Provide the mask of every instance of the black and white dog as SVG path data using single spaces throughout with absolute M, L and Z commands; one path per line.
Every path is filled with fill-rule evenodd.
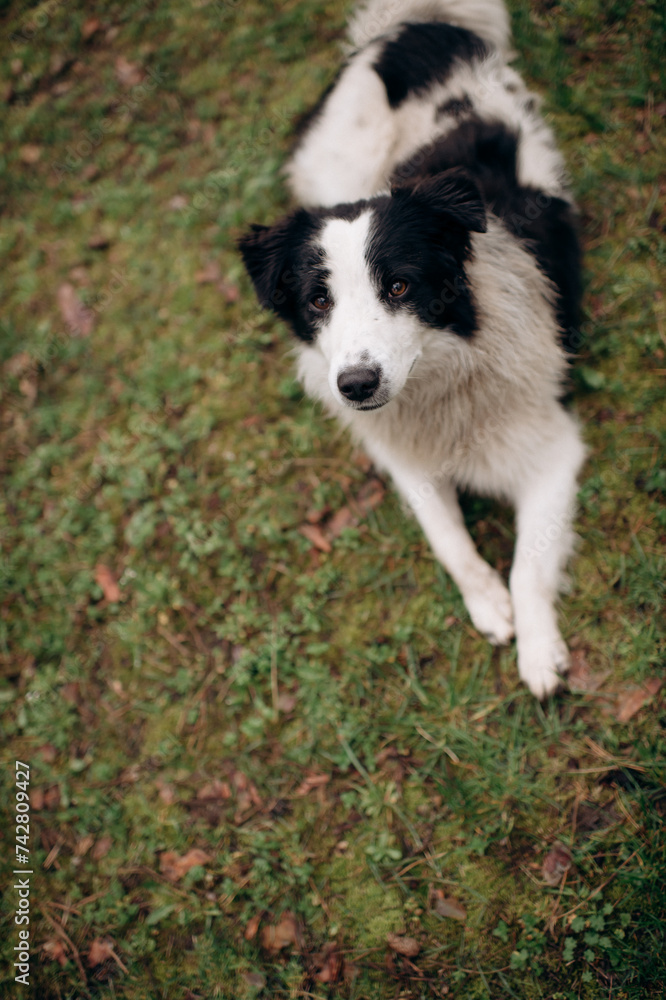
M 307 391 L 348 426 L 378 467 L 388 472 L 418 519 L 436 555 L 460 589 L 474 625 L 495 644 L 507 643 L 515 632 L 520 676 L 539 699 L 554 691 L 568 667 L 568 652 L 558 628 L 554 604 L 574 538 L 571 527 L 579 471 L 585 456 L 577 424 L 560 402 L 567 366 L 567 338 L 575 327 L 580 289 L 580 265 L 574 206 L 551 131 L 539 114 L 538 101 L 507 62 L 510 42 L 508 17 L 501 0 L 371 0 L 358 10 L 349 28 L 353 49 L 337 80 L 313 112 L 287 169 L 292 191 L 303 207 L 270 227 L 255 226 L 239 245 L 261 303 L 290 324 L 298 339 L 299 375 Z M 455 489 L 464 488 L 512 502 L 517 512 L 517 540 L 509 591 L 498 574 L 479 556 L 464 526 Z

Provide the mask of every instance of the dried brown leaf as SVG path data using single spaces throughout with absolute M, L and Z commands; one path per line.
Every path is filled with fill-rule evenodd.
M 262 916 L 261 914 L 255 914 L 248 922 L 245 929 L 244 934 L 245 939 L 249 941 L 254 940 L 257 934 Z
M 33 360 L 30 354 L 26 351 L 22 351 L 8 359 L 3 366 L 5 371 L 8 376 L 17 378 L 22 376 L 33 368 Z
M 130 62 L 125 56 L 121 55 L 116 59 L 115 66 L 115 71 L 116 77 L 121 85 L 125 87 L 130 87 L 139 84 L 143 78 L 143 71 L 139 64 Z
M 77 842 L 74 852 L 75 856 L 83 858 L 94 844 L 94 836 L 89 834 L 80 838 Z
M 215 260 L 211 260 L 206 263 L 202 269 L 195 274 L 195 282 L 198 284 L 203 284 L 214 283 L 221 278 L 221 271 L 219 263 Z
M 198 865 L 202 865 L 210 861 L 211 857 L 201 849 L 193 848 L 184 855 L 180 857 L 175 851 L 164 851 L 160 857 L 160 871 L 168 878 L 174 881 L 178 881 L 184 877 L 192 868 Z
M 92 941 L 88 954 L 88 965 L 92 967 L 102 964 L 110 959 L 115 958 L 113 948 L 114 942 L 107 938 L 97 938 Z
M 569 851 L 561 845 L 557 844 L 552 847 L 543 862 L 542 869 L 542 877 L 544 882 L 551 886 L 559 886 L 566 872 L 570 869 L 572 863 L 572 859 Z
M 290 911 L 285 911 L 277 924 L 264 926 L 261 931 L 260 938 L 261 944 L 264 949 L 276 953 L 285 948 L 293 946 L 299 946 L 300 940 L 300 932 L 295 915 Z
M 42 153 L 42 148 L 34 144 L 25 144 L 20 147 L 19 154 L 21 161 L 26 164 L 33 165 L 40 160 Z
M 113 845 L 112 837 L 107 834 L 98 839 L 92 851 L 92 857 L 96 860 L 100 860 L 108 854 Z
M 594 692 L 600 688 L 607 676 L 607 674 L 596 673 L 591 669 L 586 657 L 585 651 L 581 648 L 571 649 L 571 664 L 570 669 L 567 675 L 567 683 L 570 689 L 574 691 Z
M 227 800 L 232 797 L 231 788 L 227 782 L 218 779 L 214 779 L 206 784 L 198 791 L 196 796 L 198 800 L 216 801 Z
M 295 793 L 295 796 L 300 797 L 307 795 L 313 788 L 320 787 L 326 784 L 330 781 L 330 776 L 325 774 L 318 774 L 312 773 L 307 775 L 298 788 Z
M 92 310 L 86 309 L 80 300 L 73 285 L 66 281 L 59 288 L 57 294 L 57 301 L 63 320 L 73 336 L 89 336 L 94 327 L 94 314 Z
M 344 506 L 337 511 L 331 518 L 327 525 L 327 534 L 329 538 L 334 539 L 338 537 L 345 528 L 353 526 L 357 523 L 357 519 L 349 506 Z
M 446 897 L 441 889 L 435 890 L 432 910 L 443 918 L 448 918 L 462 921 L 466 920 L 467 914 L 465 909 L 455 898 Z
M 244 973 L 243 978 L 251 989 L 261 991 L 266 986 L 266 978 L 260 973 L 255 972 L 253 973 Z
M 299 527 L 300 533 L 306 537 L 316 548 L 325 553 L 330 553 L 332 550 L 331 544 L 325 536 L 320 528 L 316 525 L 305 523 Z
M 56 961 L 63 967 L 67 962 L 67 954 L 64 946 L 62 942 L 59 938 L 53 938 L 45 941 L 42 945 L 42 951 L 45 958 L 51 961 Z
M 662 686 L 663 682 L 662 678 L 653 677 L 644 683 L 641 688 L 631 691 L 624 692 L 618 699 L 616 714 L 617 720 L 621 723 L 626 723 L 658 693 Z
M 120 601 L 121 597 L 121 593 L 112 570 L 107 566 L 103 564 L 99 564 L 95 567 L 94 574 L 94 579 L 98 586 L 102 589 L 105 599 L 111 603 L 116 603 Z
M 420 945 L 413 937 L 403 936 L 389 932 L 387 935 L 387 942 L 390 948 L 398 954 L 411 958 L 415 957 L 420 952 Z
M 81 29 L 81 33 L 83 40 L 88 41 L 101 27 L 101 22 L 96 18 L 88 18 L 84 23 Z
M 325 983 L 333 983 L 337 982 L 342 978 L 344 971 L 344 959 L 335 943 L 329 943 L 324 950 L 313 957 L 316 969 L 315 978 L 318 982 Z

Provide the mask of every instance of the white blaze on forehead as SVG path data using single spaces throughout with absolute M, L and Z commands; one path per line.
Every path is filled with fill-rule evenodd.
M 354 220 L 332 219 L 326 223 L 319 237 L 319 242 L 325 254 L 325 265 L 330 274 L 328 282 L 334 305 L 334 314 L 331 319 L 339 319 L 339 310 L 346 312 L 351 305 L 359 319 L 358 310 L 364 311 L 379 305 L 376 290 L 372 282 L 365 252 L 368 241 L 372 210 L 366 210 Z

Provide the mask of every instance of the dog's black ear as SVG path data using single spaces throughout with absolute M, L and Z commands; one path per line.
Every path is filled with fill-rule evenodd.
M 453 168 L 438 174 L 418 181 L 412 185 L 401 186 L 393 189 L 392 194 L 399 197 L 402 192 L 426 202 L 433 211 L 445 217 L 468 231 L 485 232 L 487 228 L 485 207 L 479 189 L 466 171 L 460 168 Z
M 252 226 L 251 231 L 239 240 L 237 245 L 254 286 L 260 303 L 263 307 L 272 309 L 282 318 L 288 321 L 292 320 L 296 280 L 291 267 L 292 254 L 298 235 L 304 226 L 307 214 L 301 210 L 293 215 L 286 217 L 270 227 L 256 225 Z
M 282 315 L 281 308 L 285 303 L 285 296 L 282 287 L 287 264 L 289 245 L 289 233 L 288 220 L 283 220 L 271 227 L 253 224 L 250 232 L 240 239 L 237 244 L 261 305 L 265 308 L 270 308 Z

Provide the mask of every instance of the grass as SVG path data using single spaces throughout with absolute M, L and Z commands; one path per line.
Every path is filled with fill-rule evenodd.
M 473 631 L 457 591 L 435 562 L 416 525 L 293 382 L 286 329 L 256 307 L 233 243 L 250 222 L 272 221 L 288 204 L 280 173 L 294 124 L 335 72 L 348 5 L 318 0 L 120 3 L 2 3 L 0 190 L 3 204 L 0 342 L 0 542 L 0 693 L 6 878 L 1 913 L 2 996 L 53 998 L 399 998 L 657 998 L 666 988 L 666 870 L 663 669 L 665 311 L 660 279 L 666 259 L 664 196 L 664 14 L 658 2 L 510 3 L 521 70 L 539 92 L 566 154 L 581 208 L 586 255 L 586 311 L 570 397 L 591 448 L 580 492 L 580 544 L 561 618 L 577 664 L 573 690 L 540 707 L 517 681 L 514 649 L 494 651 Z M 16 759 L 31 765 L 31 987 L 13 983 L 16 895 L 12 883 Z M 514 537 L 509 511 L 469 497 L 464 511 L 483 554 L 507 573 Z M 324 554 L 298 530 L 307 521 L 322 524 L 358 499 L 357 515 Z M 420 950 L 410 957 L 387 947 L 387 933 L 414 938 Z M 62 319 L 62 285 L 90 311 Z M 567 877 L 542 878 L 559 860 Z

